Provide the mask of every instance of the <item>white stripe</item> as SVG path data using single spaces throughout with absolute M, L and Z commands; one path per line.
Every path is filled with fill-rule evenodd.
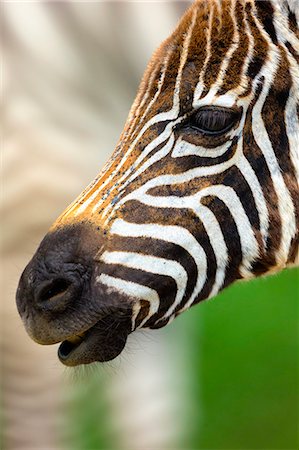
M 297 113 L 296 108 L 299 103 L 299 68 L 297 65 L 297 72 L 298 70 L 297 79 L 297 84 L 291 88 L 285 111 L 285 123 L 288 139 L 290 151 L 290 157 L 294 167 L 296 178 L 297 184 L 299 184 L 299 122 Z M 296 84 L 296 78 L 293 79 Z
M 255 237 L 254 232 L 240 200 L 233 188 L 222 185 L 212 186 L 202 189 L 199 194 L 199 198 L 206 196 L 215 196 L 224 202 L 231 214 L 237 227 L 242 249 L 242 265 L 240 268 L 241 275 L 245 278 L 251 277 L 252 275 L 250 271 L 252 262 L 259 256 L 259 251 L 258 244 Z
M 196 285 L 192 294 L 192 302 L 198 296 L 206 280 L 207 266 L 207 260 L 205 252 L 192 234 L 187 230 L 179 226 L 152 224 L 136 224 L 127 222 L 121 219 L 117 219 L 113 224 L 111 228 L 111 233 L 121 236 L 140 237 L 148 237 L 154 239 L 159 239 L 166 242 L 169 242 L 182 247 L 191 255 L 197 267 L 198 275 Z M 174 304 L 172 306 L 164 317 L 169 317 L 175 309 Z
M 205 73 L 205 70 L 211 54 L 211 42 L 212 24 L 214 13 L 214 5 L 211 3 L 209 3 L 210 10 L 208 28 L 205 28 L 205 32 L 207 37 L 206 48 L 206 56 L 200 75 L 199 80 L 196 86 L 194 91 L 193 102 L 193 108 L 197 108 L 197 103 L 201 95 L 204 88 L 203 78 Z
M 289 28 L 288 19 L 288 15 L 287 11 L 283 11 L 282 9 L 284 5 L 279 2 L 273 2 L 274 12 L 274 18 L 273 22 L 278 40 L 282 43 L 289 42 L 299 55 L 299 40 L 295 33 Z M 298 22 L 299 20 L 299 7 L 298 9 Z M 298 6 L 299 6 L 298 1 L 299 0 L 295 0 Z
M 253 108 L 252 117 L 252 130 L 255 141 L 263 154 L 270 172 L 272 181 L 278 198 L 278 209 L 282 225 L 282 231 L 281 244 L 277 254 L 277 263 L 284 265 L 285 261 L 287 260 L 291 241 L 296 232 L 296 226 L 294 206 L 289 192 L 285 184 L 278 161 L 277 160 L 262 117 L 262 110 L 271 85 L 277 69 L 278 61 L 273 57 L 268 65 L 264 69 L 261 74 L 265 79 L 263 89 L 258 100 Z
M 235 152 L 235 155 L 229 160 L 219 164 L 213 166 L 197 167 L 188 170 L 182 173 L 176 174 L 171 174 L 161 175 L 148 181 L 137 189 L 129 194 L 118 202 L 117 207 L 119 208 L 126 202 L 130 200 L 138 199 L 144 195 L 145 195 L 147 191 L 153 188 L 162 186 L 167 185 L 179 184 L 186 183 L 195 179 L 207 176 L 221 173 L 233 166 L 236 162 L 238 157 L 238 152 Z
M 143 123 L 142 122 L 153 105 L 156 101 L 160 94 L 164 83 L 167 70 L 168 66 L 169 60 L 173 53 L 173 49 L 174 48 L 170 47 L 166 54 L 166 56 L 163 62 L 163 69 L 161 73 L 157 88 L 157 90 L 154 96 L 148 104 L 141 118 L 136 117 L 136 121 L 137 119 L 139 123 Z
M 242 156 L 236 165 L 244 177 L 249 186 L 254 199 L 258 214 L 260 222 L 260 229 L 263 242 L 265 247 L 268 234 L 269 218 L 268 210 L 263 192 L 261 186 L 257 177 L 254 171 L 245 156 Z
M 226 268 L 228 263 L 228 256 L 227 247 L 219 224 L 213 212 L 207 207 L 203 205 L 198 202 L 194 209 L 195 214 L 199 217 L 203 225 L 208 236 L 215 255 L 217 264 L 216 273 L 214 284 L 209 295 L 209 299 L 218 293 L 222 286 L 224 281 Z M 195 297 L 192 299 L 190 299 L 190 306 L 196 298 Z
M 181 301 L 185 293 L 188 280 L 188 276 L 184 268 L 178 262 L 158 257 L 131 252 L 114 251 L 109 253 L 108 251 L 103 253 L 100 259 L 107 264 L 119 264 L 126 267 L 141 270 L 150 273 L 161 275 L 168 276 L 175 280 L 177 287 L 176 295 L 173 306 L 175 308 Z
M 217 87 L 217 91 L 221 84 L 223 80 L 228 67 L 232 56 L 235 50 L 238 48 L 239 44 L 239 35 L 237 23 L 235 15 L 236 1 L 237 0 L 232 0 L 232 4 L 230 6 L 230 14 L 233 24 L 234 31 L 232 39 L 232 42 L 226 54 L 225 54 L 218 73 L 217 78 L 213 86 Z
M 159 65 L 157 64 L 151 74 L 149 78 L 149 81 L 147 86 L 145 92 L 140 88 L 140 89 L 130 111 L 127 119 L 130 124 L 128 130 L 125 131 L 126 136 L 130 136 L 131 132 L 135 125 L 137 121 L 140 123 L 139 118 L 139 114 L 142 108 L 145 104 L 146 102 L 149 98 L 149 94 L 156 76 L 159 70 Z M 143 94 L 142 100 L 140 101 L 140 99 Z M 140 103 L 138 104 L 139 101 Z
M 192 196 L 181 197 L 173 196 L 164 197 L 152 196 L 145 193 L 139 194 L 136 190 L 135 193 L 134 198 L 142 203 L 155 208 L 179 208 L 177 209 L 187 208 L 191 209 L 196 213 L 198 213 L 198 205 L 202 197 L 209 196 L 215 196 L 224 202 L 229 209 L 237 226 L 240 238 L 243 258 L 241 271 L 244 277 L 248 277 L 251 276 L 250 270 L 251 264 L 258 255 L 258 245 L 255 236 L 248 218 L 244 210 L 241 202 L 234 189 L 228 186 L 219 185 L 204 188 Z
M 250 63 L 253 57 L 254 43 L 254 39 L 251 32 L 250 27 L 248 23 L 247 14 L 244 8 L 243 14 L 244 14 L 243 22 L 245 26 L 245 33 L 248 39 L 248 46 L 247 53 L 244 59 L 239 85 L 235 87 L 228 92 L 234 93 L 236 97 L 236 104 L 240 105 L 239 104 L 239 100 L 240 101 L 238 97 L 244 92 L 245 92 L 248 87 L 249 80 L 246 74 Z M 251 103 L 247 97 L 247 106 Z M 242 102 L 246 99 L 244 98 L 240 100 Z
M 174 143 L 174 136 L 172 133 L 165 145 L 142 165 L 139 169 L 135 171 L 132 175 L 126 182 L 124 185 L 125 186 L 135 179 L 149 167 L 167 155 L 172 148 Z M 146 154 L 150 153 L 156 147 L 165 140 L 166 131 L 168 135 L 172 132 L 172 128 L 173 124 L 170 124 L 165 131 L 165 132 L 158 136 L 158 138 L 150 143 L 146 148 L 145 151 Z M 136 167 L 144 158 L 142 154 L 141 157 L 137 158 L 135 165 Z
M 123 180 L 128 176 L 130 172 L 133 172 L 132 176 L 122 184 L 122 188 L 118 195 L 125 189 L 127 185 L 148 167 L 155 162 L 156 162 L 166 156 L 171 149 L 173 145 L 174 140 L 174 136 L 170 134 L 172 131 L 172 125 L 166 127 L 163 133 L 162 133 L 145 148 L 142 153 L 126 172 L 118 181 L 118 184 L 121 184 Z M 162 143 L 165 139 L 169 139 L 166 143 L 161 150 L 156 153 L 143 164 L 138 170 L 134 171 L 134 168 L 138 166 L 145 157 L 156 147 Z M 110 210 L 114 210 L 114 206 L 111 203 L 106 206 L 104 213 L 103 211 L 102 217 L 106 216 Z M 99 208 L 102 203 L 102 199 L 100 199 L 93 208 L 92 212 L 94 212 Z
M 153 124 L 167 120 L 175 120 L 179 113 L 179 101 L 180 87 L 182 71 L 186 61 L 192 33 L 196 20 L 197 10 L 194 10 L 192 20 L 184 41 L 179 67 L 174 90 L 172 110 L 158 114 L 148 121 L 144 128 L 146 130 Z M 150 152 L 164 140 L 168 138 L 176 122 L 169 124 L 161 134 L 145 148 L 134 164 L 119 180 L 119 184 L 135 169 L 147 156 Z M 141 137 L 141 132 L 135 140 L 131 148 L 135 146 Z M 124 188 L 131 180 L 131 179 L 126 181 Z M 134 172 L 132 180 L 137 176 Z M 144 170 L 139 169 L 138 174 Z M 163 81 L 165 75 L 163 73 Z M 183 119 L 179 118 L 179 122 Z M 162 82 L 160 87 L 162 87 Z
M 180 137 L 177 141 L 175 145 L 171 154 L 172 158 L 178 158 L 188 156 L 198 156 L 204 158 L 217 158 L 223 155 L 227 151 L 231 144 L 231 140 L 222 145 L 212 148 L 212 149 L 201 146 L 198 146 L 184 140 Z
M 153 289 L 130 281 L 126 281 L 119 278 L 110 276 L 105 274 L 100 274 L 102 275 L 96 277 L 96 282 L 101 283 L 115 290 L 135 299 L 148 301 L 150 306 L 150 310 L 148 315 L 150 317 L 158 311 L 160 301 L 157 292 Z M 135 321 L 140 308 L 138 309 L 135 304 L 135 313 L 132 322 L 132 330 L 136 329 L 135 328 Z M 146 319 L 145 318 L 140 327 L 144 323 Z M 137 306 L 140 306 L 139 302 Z M 134 304 L 133 307 L 134 310 Z

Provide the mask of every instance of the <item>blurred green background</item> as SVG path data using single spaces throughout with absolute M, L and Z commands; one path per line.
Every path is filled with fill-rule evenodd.
M 205 302 L 186 313 L 169 326 L 165 334 L 170 343 L 170 357 L 178 339 L 185 334 L 185 344 L 188 345 L 190 378 L 188 397 L 184 400 L 192 405 L 188 419 L 192 424 L 191 432 L 178 442 L 175 448 L 182 449 L 298 449 L 298 443 L 298 305 L 298 269 L 286 271 L 281 274 L 247 283 L 240 283 L 227 289 L 215 299 Z M 70 446 L 78 450 L 93 449 L 117 448 L 118 443 L 108 431 L 109 427 L 105 420 L 107 412 L 101 405 L 98 398 L 94 398 L 94 383 L 99 384 L 99 374 L 94 374 L 89 378 L 90 388 L 81 392 L 71 415 L 69 425 L 77 429 L 75 439 Z M 106 425 L 99 427 L 99 422 Z
M 1 349 L 2 449 L 73 450 L 255 449 L 298 449 L 298 270 L 287 271 L 275 276 L 233 286 L 217 297 L 193 308 L 162 330 L 134 333 L 123 355 L 112 363 L 66 371 L 56 357 L 57 346 L 44 347 L 33 343 L 26 334 L 17 313 L 14 298 L 19 276 L 52 222 L 97 173 L 114 148 L 135 95 L 141 75 L 153 50 L 170 33 L 189 2 L 1 2 L 3 131 L 2 152 L 1 247 Z

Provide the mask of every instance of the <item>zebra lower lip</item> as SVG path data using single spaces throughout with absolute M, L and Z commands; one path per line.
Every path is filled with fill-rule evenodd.
M 131 330 L 131 320 L 120 320 L 116 322 L 115 316 L 106 316 L 86 331 L 70 337 L 61 343 L 58 350 L 58 356 L 60 361 L 67 366 L 76 366 L 82 364 L 89 364 L 95 362 L 106 362 L 115 358 L 121 353 L 125 346 L 129 334 Z
M 58 352 L 59 359 L 62 361 L 66 361 L 70 354 L 74 352 L 81 344 L 84 340 L 86 333 L 82 333 L 84 334 L 74 336 L 62 342 L 59 347 Z

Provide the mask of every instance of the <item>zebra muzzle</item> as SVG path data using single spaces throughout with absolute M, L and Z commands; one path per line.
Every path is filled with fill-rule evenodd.
M 48 234 L 43 241 L 22 275 L 17 292 L 17 303 L 18 309 L 28 333 L 33 340 L 43 345 L 49 345 L 61 342 L 57 355 L 63 364 L 70 366 L 82 364 L 88 364 L 96 361 L 103 362 L 113 359 L 122 351 L 126 343 L 127 337 L 132 330 L 132 310 L 129 299 L 120 298 L 114 292 L 110 293 L 96 282 L 96 273 L 99 269 L 99 263 L 93 259 L 103 241 L 102 237 L 98 230 L 87 223 L 81 223 Z

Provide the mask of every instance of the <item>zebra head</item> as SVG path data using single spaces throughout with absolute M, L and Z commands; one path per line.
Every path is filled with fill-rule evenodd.
M 32 338 L 43 345 L 63 341 L 58 352 L 60 360 L 68 366 L 112 359 L 122 351 L 129 333 L 140 327 L 158 328 L 165 325 L 180 313 L 200 301 L 214 296 L 222 289 L 238 279 L 246 279 L 281 269 L 296 261 L 298 246 L 298 173 L 299 123 L 298 119 L 299 101 L 299 12 L 295 2 L 240 0 L 197 0 L 186 13 L 175 31 L 160 47 L 153 56 L 146 71 L 117 148 L 100 174 L 55 222 L 22 275 L 17 294 L 18 309 Z

